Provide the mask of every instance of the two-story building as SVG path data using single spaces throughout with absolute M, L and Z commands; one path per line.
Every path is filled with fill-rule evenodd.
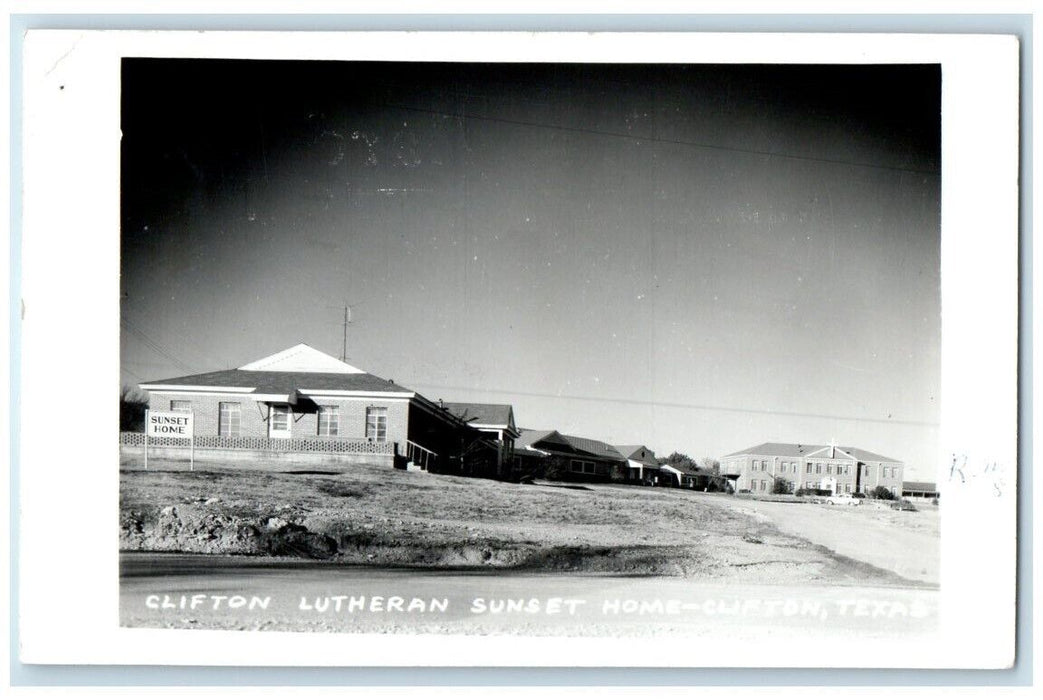
M 834 493 L 860 493 L 868 495 L 878 486 L 882 486 L 895 496 L 901 496 L 904 464 L 900 461 L 858 448 L 833 445 L 818 445 L 779 443 L 765 443 L 721 457 L 721 471 L 734 480 L 736 489 L 759 493 L 771 493 L 777 480 L 787 481 L 790 490 L 809 489 Z

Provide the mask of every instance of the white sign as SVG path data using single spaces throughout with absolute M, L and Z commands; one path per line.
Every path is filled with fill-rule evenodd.
M 154 412 L 150 411 L 147 416 L 146 425 L 146 434 L 151 437 L 193 437 L 193 414 L 184 412 Z

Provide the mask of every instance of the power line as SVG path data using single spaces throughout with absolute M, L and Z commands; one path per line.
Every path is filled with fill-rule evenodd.
M 616 397 L 600 397 L 520 391 L 501 389 L 481 389 L 473 387 L 445 386 L 417 383 L 413 383 L 414 386 L 430 389 L 533 397 L 585 401 L 589 402 L 626 404 L 657 407 L 678 408 L 748 414 L 811 418 L 818 419 L 929 427 L 940 427 L 938 422 L 836 415 L 777 410 L 746 408 L 718 405 L 633 399 Z
M 393 103 L 386 103 L 387 107 L 409 111 L 459 119 L 482 121 L 594 135 L 640 141 L 645 141 L 727 152 L 734 152 L 800 161 L 815 162 L 926 175 L 940 175 L 939 170 L 911 168 L 837 159 L 791 154 L 677 139 L 671 139 L 580 127 L 573 127 L 497 117 L 446 112 L 438 110 Z
M 128 374 L 134 378 L 140 381 L 145 381 L 141 376 L 129 369 L 124 366 L 121 366 L 121 372 Z
M 139 338 L 147 347 L 171 362 L 180 369 L 187 372 L 192 372 L 195 370 L 183 362 L 171 352 L 125 318 L 121 318 L 120 323 L 123 328 Z

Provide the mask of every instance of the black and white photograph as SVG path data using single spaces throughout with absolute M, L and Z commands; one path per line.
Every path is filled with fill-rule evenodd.
M 910 635 L 931 629 L 939 580 L 939 490 L 935 480 L 940 359 L 940 67 L 936 65 L 606 65 L 259 61 L 126 58 L 122 66 L 120 551 L 123 625 L 257 630 L 608 633 L 680 628 L 729 631 L 741 618 L 751 634 L 820 622 L 832 632 Z
M 388 664 L 704 666 L 773 666 L 916 667 L 945 665 L 946 570 L 947 495 L 962 504 L 971 485 L 999 502 L 1013 493 L 1013 464 L 952 448 L 944 347 L 946 259 L 943 229 L 943 105 L 949 79 L 941 60 L 685 60 L 547 58 L 452 59 L 382 51 L 354 58 L 222 52 L 143 52 L 131 48 L 118 57 L 118 175 L 118 258 L 118 303 L 108 329 L 118 341 L 118 387 L 90 401 L 119 419 L 104 457 L 119 483 L 104 507 L 120 634 L 203 649 L 226 632 L 254 646 L 291 638 L 299 650 L 332 640 L 389 650 Z M 241 664 L 246 647 L 233 645 L 214 653 Z

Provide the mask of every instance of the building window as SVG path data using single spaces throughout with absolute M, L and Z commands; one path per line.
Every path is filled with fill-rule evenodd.
M 240 436 L 241 428 L 241 412 L 239 403 L 227 402 L 219 402 L 219 436 L 224 437 L 236 437 Z
M 806 473 L 811 474 L 812 472 L 812 465 L 811 463 L 807 463 L 806 468 Z
M 272 405 L 270 411 L 270 429 L 273 433 L 288 432 L 290 428 L 290 410 L 288 406 L 284 405 Z
M 826 467 L 826 473 L 831 475 L 833 470 L 833 465 L 829 463 Z
M 368 407 L 366 411 L 366 436 L 369 441 L 385 442 L 387 438 L 387 407 Z
M 820 463 L 816 463 L 815 468 L 815 473 L 817 474 L 821 474 L 822 472 L 822 464 Z
M 786 469 L 786 463 L 784 462 L 780 464 L 780 473 L 785 473 Z
M 191 402 L 184 400 L 170 400 L 170 411 L 175 412 L 191 412 Z
M 318 436 L 339 436 L 339 407 L 335 406 L 319 406 L 317 415 L 318 427 Z
M 594 462 L 572 459 L 574 460 L 570 460 L 570 471 L 581 473 L 595 474 L 596 470 Z

